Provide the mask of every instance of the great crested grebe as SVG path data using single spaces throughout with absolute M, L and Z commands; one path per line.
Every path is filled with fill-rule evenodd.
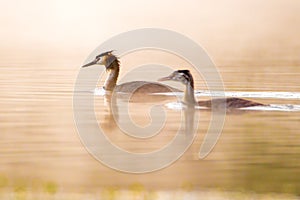
M 177 89 L 163 84 L 153 82 L 141 81 L 134 81 L 125 83 L 118 85 L 117 86 L 117 81 L 120 69 L 120 63 L 117 57 L 112 53 L 114 51 L 107 51 L 96 56 L 94 60 L 91 62 L 82 66 L 83 68 L 86 67 L 98 64 L 100 65 L 104 65 L 106 69 L 106 70 L 109 74 L 107 78 L 103 87 L 104 89 L 108 91 L 112 91 L 128 93 L 138 92 L 141 93 L 157 93 L 170 92 L 174 91 L 176 92 L 181 91 Z
M 165 81 L 170 80 L 177 81 L 183 83 L 186 87 L 184 94 L 184 96 L 183 103 L 187 104 L 189 106 L 194 106 L 196 105 L 206 107 L 212 107 L 212 106 L 217 108 L 223 106 L 224 106 L 228 109 L 240 108 L 256 106 L 265 106 L 265 104 L 255 102 L 239 98 L 229 97 L 231 98 L 221 98 L 203 101 L 198 101 L 198 103 L 195 99 L 194 92 L 194 81 L 192 75 L 189 70 L 178 70 L 173 72 L 173 73 L 166 77 L 161 78 L 157 81 Z

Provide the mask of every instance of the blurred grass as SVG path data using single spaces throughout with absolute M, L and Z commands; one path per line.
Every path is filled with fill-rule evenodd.
M 0 176 L 0 182 L 2 186 L 0 190 L 0 199 L 11 200 L 36 200 L 40 199 L 49 200 L 79 200 L 83 199 L 108 200 L 155 200 L 164 199 L 164 200 L 173 199 L 178 200 L 207 198 L 224 200 L 257 199 L 283 199 L 290 200 L 297 199 L 298 197 L 287 193 L 294 193 L 300 189 L 290 185 L 282 184 L 282 188 L 278 188 L 278 185 L 267 184 L 263 180 L 260 184 L 252 185 L 251 178 L 254 180 L 259 176 L 269 182 L 271 178 L 276 179 L 281 177 L 280 173 L 276 176 L 271 172 L 267 172 L 263 166 L 256 166 L 259 168 L 254 168 L 249 174 L 248 181 L 245 187 L 248 187 L 247 191 L 242 189 L 230 192 L 223 189 L 205 189 L 199 190 L 190 181 L 183 182 L 178 190 L 155 190 L 146 188 L 143 184 L 136 182 L 122 188 L 118 186 L 110 186 L 89 190 L 83 190 L 79 192 L 69 191 L 65 191 L 56 183 L 52 181 L 37 181 L 31 182 L 25 179 L 19 179 L 11 181 L 3 175 Z M 274 187 L 274 190 L 286 191 L 286 193 L 279 194 L 272 192 L 260 194 L 259 190 L 265 187 Z M 248 192 L 252 189 L 258 191 L 258 193 L 254 192 Z

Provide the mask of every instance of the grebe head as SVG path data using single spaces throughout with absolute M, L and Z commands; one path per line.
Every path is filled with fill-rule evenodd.
M 189 70 L 179 70 L 175 71 L 171 74 L 169 76 L 158 79 L 158 81 L 164 81 L 171 80 L 180 82 L 184 84 L 185 85 L 191 84 L 190 85 L 193 89 L 194 87 L 194 83 L 192 75 Z
M 87 67 L 94 65 L 105 65 L 106 69 L 106 70 L 110 70 L 114 68 L 116 66 L 111 64 L 115 62 L 119 63 L 119 62 L 116 56 L 112 54 L 113 50 L 112 50 L 100 54 L 96 56 L 94 60 L 89 63 L 86 64 L 82 66 L 82 68 Z

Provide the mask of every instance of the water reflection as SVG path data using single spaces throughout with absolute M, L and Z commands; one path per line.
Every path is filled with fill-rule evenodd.
M 117 124 L 119 120 L 119 112 L 117 102 L 117 98 L 112 98 L 113 95 L 109 92 L 107 92 L 104 97 L 103 99 L 105 107 L 104 113 L 104 119 L 102 124 L 105 129 L 115 130 L 117 128 Z
M 123 94 L 121 95 L 108 93 L 103 98 L 105 110 L 107 111 L 104 117 L 104 121 L 99 121 L 101 127 L 104 128 L 104 132 L 110 139 L 111 143 L 118 146 L 117 142 L 120 137 L 123 144 L 119 145 L 124 149 L 130 149 L 130 154 L 119 151 L 119 154 L 113 156 L 123 161 L 121 168 L 116 168 L 122 171 L 126 169 L 133 173 L 139 173 L 147 171 L 153 171 L 168 166 L 181 157 L 181 156 L 189 147 L 192 143 L 197 132 L 197 128 L 199 121 L 199 112 L 196 111 L 194 107 L 188 107 L 181 112 L 176 120 L 178 123 L 178 127 L 174 131 L 174 127 L 166 123 L 168 112 L 166 112 L 162 106 L 153 106 L 153 102 L 145 106 L 145 101 L 142 97 L 139 102 L 136 97 L 135 102 L 130 102 L 130 95 L 127 96 Z M 141 108 L 148 109 L 146 108 L 150 105 L 151 110 L 150 115 L 150 122 L 142 127 L 139 123 L 132 120 L 131 115 L 139 114 L 141 116 Z M 141 102 L 139 109 L 129 112 L 130 103 L 136 107 Z M 147 142 L 147 146 L 139 146 L 138 143 L 141 138 L 143 143 Z M 134 158 L 134 163 L 138 163 L 137 168 L 132 169 L 132 158 Z M 112 156 L 111 151 L 104 151 L 103 154 L 107 153 Z M 155 142 L 158 136 L 161 140 L 159 143 Z M 161 142 L 166 143 L 160 147 Z M 138 154 L 142 150 L 144 154 Z
M 128 125 L 127 122 L 129 121 L 133 123 L 131 119 L 128 118 L 129 112 L 128 108 L 130 107 L 129 104 L 135 104 L 133 105 L 149 103 L 154 105 L 158 103 L 163 106 L 166 99 L 174 99 L 174 97 L 167 96 L 163 95 L 151 95 L 143 94 L 139 95 L 139 94 L 134 95 L 128 94 L 116 93 L 106 92 L 103 99 L 103 103 L 106 109 L 105 116 L 105 121 L 102 125 L 115 124 L 117 127 L 117 124 L 123 124 Z M 191 135 L 194 131 L 195 127 L 195 123 L 196 107 L 192 106 L 184 106 L 182 108 L 184 119 L 184 128 L 183 132 L 187 135 Z M 156 115 L 163 121 L 166 116 L 163 114 L 162 116 L 160 111 Z M 165 125 L 163 124 L 158 124 L 152 119 L 151 123 L 158 125 Z M 123 114 L 120 119 L 120 110 Z M 141 138 L 141 135 L 137 136 Z M 140 110 L 137 111 L 140 112 Z M 180 119 L 177 120 L 180 121 Z
M 152 191 L 158 195 L 157 199 L 162 199 L 169 195 L 175 194 L 174 198 L 183 190 L 189 195 L 193 195 L 200 198 L 205 194 L 210 198 L 215 195 L 221 199 L 235 199 L 258 198 L 258 192 L 263 194 L 262 198 L 277 199 L 289 199 L 277 193 L 296 195 L 300 195 L 300 157 L 299 112 L 259 111 L 242 111 L 242 115 L 238 114 L 227 114 L 221 137 L 211 153 L 203 160 L 199 160 L 198 152 L 210 124 L 211 116 L 211 111 L 203 109 L 195 110 L 199 116 L 199 122 L 193 125 L 198 125 L 197 137 L 192 145 L 181 158 L 170 166 L 157 172 L 138 175 L 117 172 L 96 161 L 88 153 L 79 140 L 74 121 L 72 108 L 73 82 L 77 74 L 77 70 L 70 70 L 69 65 L 40 70 L 40 64 L 26 70 L 22 67 L 12 67 L 0 74 L 5 86 L 0 98 L 1 102 L 1 143 L 0 198 L 5 199 L 13 198 L 11 193 L 22 191 L 30 197 L 33 193 L 57 192 L 51 197 L 44 197 L 51 199 L 71 199 L 75 195 L 79 195 L 78 191 L 82 191 L 82 195 L 77 199 L 87 198 L 100 193 L 108 188 L 120 188 L 120 196 L 125 195 L 133 184 L 143 185 L 147 193 Z M 168 144 L 180 128 L 180 120 L 185 118 L 182 108 L 172 109 L 165 106 L 166 120 L 165 125 L 160 134 L 145 140 L 130 137 L 122 132 L 117 126 L 117 121 L 121 121 L 123 116 L 122 99 L 118 99 L 118 114 L 113 117 L 109 113 L 111 108 L 104 104 L 103 95 L 96 95 L 88 89 L 84 92 L 91 95 L 95 102 L 95 113 L 98 123 L 96 128 L 104 127 L 106 137 L 121 148 L 133 152 L 142 153 L 154 151 Z M 254 75 L 247 71 L 243 71 L 242 76 L 236 76 L 233 72 L 237 68 L 229 66 L 230 71 L 225 73 L 230 79 L 235 78 L 236 83 L 240 83 L 238 89 L 230 87 L 229 89 L 243 91 L 250 94 L 248 98 L 260 98 L 259 101 L 279 105 L 290 104 L 299 105 L 299 98 L 287 99 L 283 98 L 259 97 L 259 90 L 253 97 L 249 88 L 245 88 L 245 78 Z M 284 88 L 277 88 L 278 82 L 274 82 L 274 76 L 260 74 L 256 86 L 268 91 L 267 85 L 273 84 L 276 96 L 289 87 L 299 92 L 297 75 L 300 68 L 295 65 L 293 73 L 283 74 L 279 81 L 286 83 Z M 129 109 L 132 119 L 141 126 L 145 126 L 151 122 L 148 110 L 153 104 L 132 99 L 129 103 Z M 89 126 L 91 122 L 90 116 L 86 115 L 90 108 L 85 104 L 80 104 L 82 123 Z M 159 105 L 175 104 L 177 99 L 172 96 L 156 102 Z M 228 191 L 234 191 L 229 198 Z M 271 68 L 273 74 L 278 69 Z M 192 188 L 190 193 L 184 188 Z M 38 70 L 39 76 L 33 76 Z M 201 88 L 200 84 L 195 88 Z M 145 101 L 149 97 L 144 96 Z M 91 134 L 87 130 L 86 135 Z M 32 79 L 27 77 L 36 77 Z

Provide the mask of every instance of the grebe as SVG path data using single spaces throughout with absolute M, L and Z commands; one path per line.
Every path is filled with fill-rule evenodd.
M 215 99 L 204 101 L 198 101 L 198 103 L 195 99 L 194 92 L 194 81 L 192 75 L 189 70 L 178 70 L 173 72 L 173 73 L 166 77 L 160 78 L 159 81 L 165 81 L 170 80 L 177 81 L 183 83 L 186 87 L 184 94 L 184 96 L 183 103 L 187 104 L 189 106 L 194 106 L 196 105 L 206 107 L 212 107 L 212 106 L 217 108 L 222 106 L 226 106 L 227 109 L 241 108 L 255 106 L 265 106 L 265 104 L 263 104 L 239 98 L 229 97 L 231 98 L 223 98 Z
M 109 73 L 104 85 L 103 88 L 108 91 L 112 91 L 128 93 L 137 93 L 135 92 L 142 93 L 155 93 L 172 92 L 172 91 L 176 92 L 181 91 L 177 89 L 163 84 L 153 82 L 141 81 L 134 81 L 125 83 L 118 85 L 117 86 L 117 81 L 120 69 L 120 63 L 117 57 L 112 53 L 114 51 L 107 51 L 96 56 L 94 60 L 91 62 L 82 66 L 83 68 L 86 67 L 98 64 L 100 65 L 104 65 L 106 69 L 107 72 Z

